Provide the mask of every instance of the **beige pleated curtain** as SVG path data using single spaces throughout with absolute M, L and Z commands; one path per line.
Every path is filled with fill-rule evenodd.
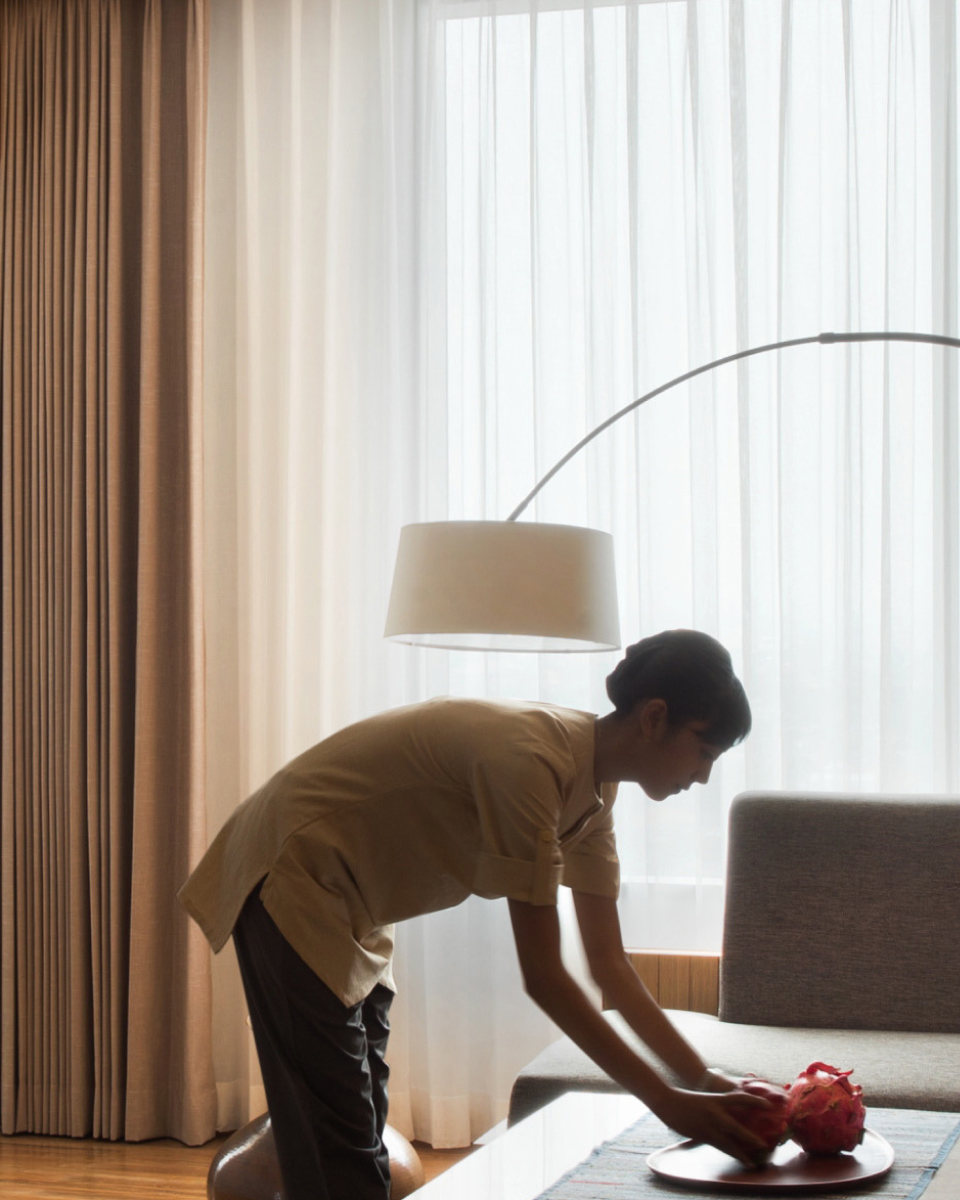
M 136 1139 L 167 1135 L 195 1144 L 214 1133 L 215 1099 L 210 1062 L 209 957 L 204 942 L 179 911 L 173 894 L 205 843 L 201 790 L 204 764 L 200 544 L 200 433 L 202 226 L 206 51 L 206 0 L 0 0 L 0 370 L 2 481 L 2 649 L 0 839 L 0 1124 L 1 1130 Z

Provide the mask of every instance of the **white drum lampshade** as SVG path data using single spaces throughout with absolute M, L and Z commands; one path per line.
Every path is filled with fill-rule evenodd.
M 451 521 L 408 525 L 402 528 L 384 636 L 398 641 L 449 649 L 544 651 L 604 651 L 619 648 L 619 622 L 612 536 L 607 533 L 582 527 L 514 521 Z

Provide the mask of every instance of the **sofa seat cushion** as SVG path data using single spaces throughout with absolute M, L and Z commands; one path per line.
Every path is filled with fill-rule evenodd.
M 853 1081 L 862 1085 L 866 1106 L 960 1111 L 960 1035 L 952 1034 L 798 1028 L 735 1024 L 702 1013 L 668 1010 L 669 1018 L 709 1064 L 736 1074 L 752 1073 L 783 1084 L 790 1081 L 812 1061 L 823 1061 L 842 1069 L 854 1069 Z M 509 1123 L 515 1123 L 567 1091 L 622 1091 L 566 1036 L 543 1051 L 517 1076 L 511 1097 Z M 603 1015 L 627 1042 L 669 1077 L 670 1073 L 641 1045 L 616 1012 Z

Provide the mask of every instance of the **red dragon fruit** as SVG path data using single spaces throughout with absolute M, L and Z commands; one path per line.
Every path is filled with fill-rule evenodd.
M 815 1062 L 806 1069 L 789 1088 L 789 1104 L 787 1117 L 791 1136 L 804 1150 L 813 1155 L 827 1155 L 853 1150 L 863 1139 L 865 1112 L 860 1085 L 851 1085 L 849 1078 L 852 1071 L 842 1071 L 821 1062 Z
M 753 1133 L 763 1140 L 766 1150 L 763 1161 L 788 1137 L 788 1122 L 789 1092 L 776 1084 L 754 1077 L 748 1077 L 741 1082 L 741 1090 L 753 1095 L 761 1096 L 770 1103 L 769 1109 L 745 1105 L 736 1111 L 736 1119 Z

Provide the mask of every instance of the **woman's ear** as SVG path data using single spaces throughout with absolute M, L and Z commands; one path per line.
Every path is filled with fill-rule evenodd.
M 666 702 L 658 697 L 641 701 L 635 708 L 632 714 L 636 720 L 641 734 L 649 740 L 657 741 L 662 738 L 669 728 L 669 711 Z

